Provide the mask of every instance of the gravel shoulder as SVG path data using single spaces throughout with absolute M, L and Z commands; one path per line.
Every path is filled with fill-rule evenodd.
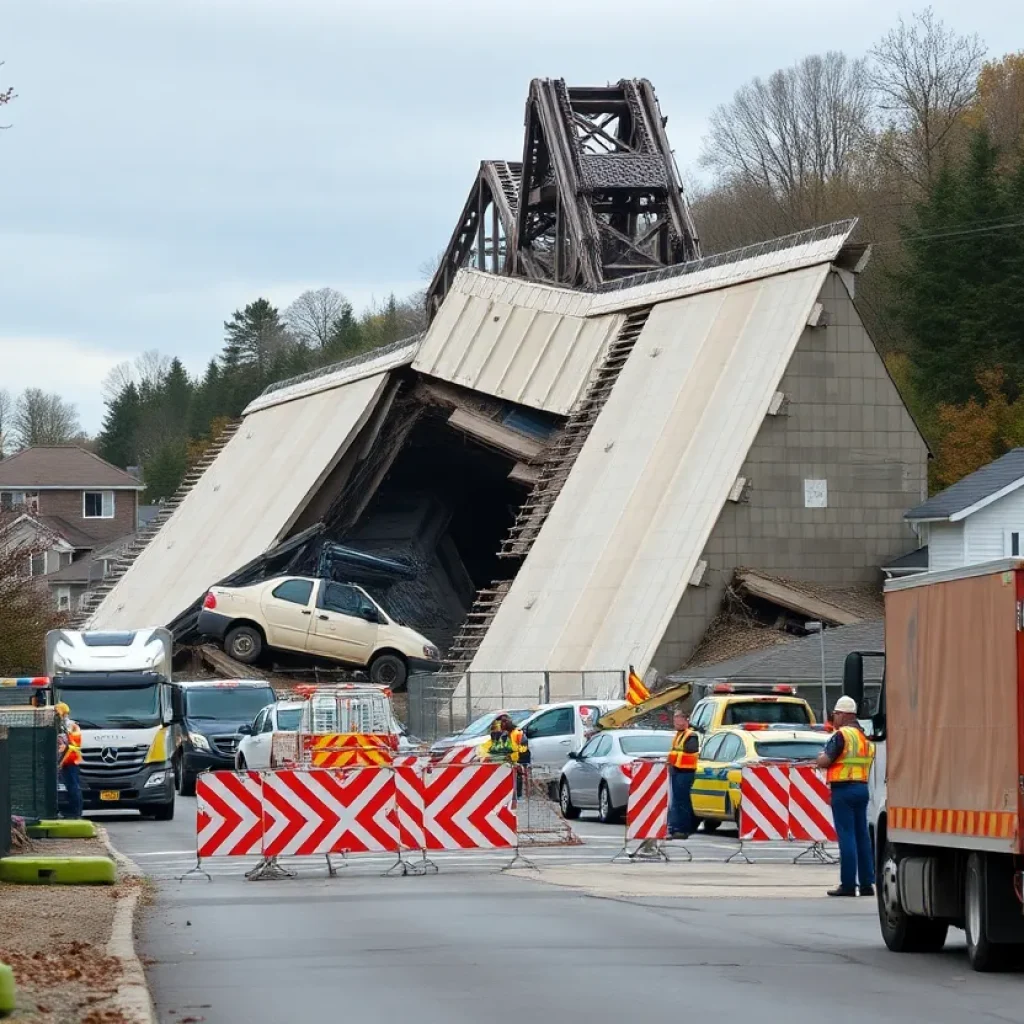
M 118 902 L 145 885 L 140 879 L 130 877 L 121 879 L 116 886 L 27 886 L 0 884 L 0 960 L 14 968 L 18 991 L 18 1007 L 8 1020 L 16 1024 L 133 1024 L 116 1005 L 117 990 L 122 978 L 122 960 L 106 954 Z M 18 854 L 107 856 L 107 849 L 99 839 L 85 840 L 36 840 Z

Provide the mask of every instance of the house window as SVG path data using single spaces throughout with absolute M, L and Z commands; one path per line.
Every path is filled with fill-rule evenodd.
M 26 512 L 33 513 L 38 512 L 38 493 L 21 491 L 0 491 L 0 509 L 8 511 L 15 509 Z
M 72 564 L 73 558 L 73 552 L 65 551 L 61 551 L 59 554 L 59 567 L 64 568 Z
M 70 586 L 61 586 L 56 589 L 56 600 L 58 611 L 70 611 L 71 607 L 71 599 Z
M 1007 557 L 1022 557 L 1022 546 L 1021 542 L 1024 531 L 1006 531 L 1004 537 L 1004 555 Z
M 46 552 L 41 552 L 30 555 L 29 566 L 29 576 L 34 577 L 41 576 L 46 574 Z
M 113 491 L 88 491 L 83 493 L 83 518 L 90 519 L 109 519 L 114 517 L 115 504 Z

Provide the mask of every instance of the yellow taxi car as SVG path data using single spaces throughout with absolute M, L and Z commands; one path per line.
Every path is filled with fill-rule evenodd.
M 693 812 L 707 832 L 714 831 L 725 821 L 734 822 L 739 826 L 741 772 L 744 765 L 761 762 L 811 762 L 821 751 L 829 736 L 823 727 L 796 729 L 779 724 L 747 723 L 741 726 L 727 726 L 706 735 L 702 743 L 692 794 Z
M 788 684 L 765 685 L 719 682 L 712 685 L 708 693 L 697 701 L 690 714 L 690 726 L 699 733 L 706 735 L 725 726 L 741 726 L 748 723 L 778 725 L 786 725 L 796 730 L 816 725 L 815 716 L 807 701 L 797 696 L 795 688 Z

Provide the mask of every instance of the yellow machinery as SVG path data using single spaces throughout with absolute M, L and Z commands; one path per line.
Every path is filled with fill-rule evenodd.
M 619 729 L 627 727 L 639 718 L 653 711 L 673 703 L 685 700 L 691 695 L 693 688 L 691 683 L 686 682 L 673 685 L 651 694 L 647 699 L 635 705 L 626 705 L 609 712 L 597 720 L 598 729 Z

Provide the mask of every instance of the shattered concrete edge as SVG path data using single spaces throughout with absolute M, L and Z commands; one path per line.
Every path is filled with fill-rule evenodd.
M 126 896 L 118 899 L 106 952 L 108 956 L 118 958 L 122 964 L 122 979 L 113 1002 L 126 1017 L 140 1024 L 157 1024 L 156 1014 L 144 969 L 135 949 L 134 936 L 135 915 L 142 895 L 140 889 L 134 889 Z M 143 878 L 144 874 L 138 866 L 114 847 L 105 828 L 97 825 L 97 833 L 102 843 L 122 874 L 129 877 Z

